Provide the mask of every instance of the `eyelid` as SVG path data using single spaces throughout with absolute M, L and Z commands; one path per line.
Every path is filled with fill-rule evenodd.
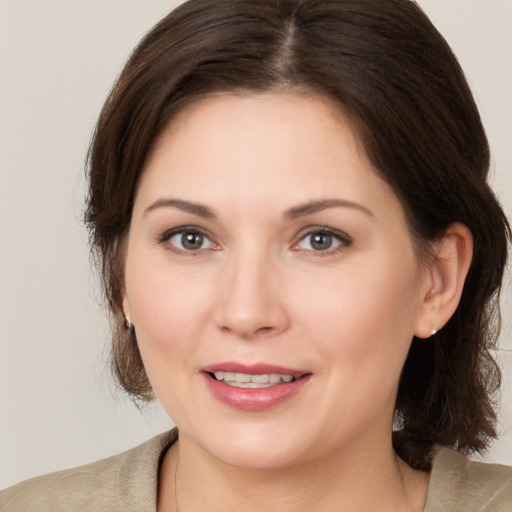
M 320 255 L 330 255 L 343 250 L 350 246 L 353 242 L 352 237 L 345 232 L 325 225 L 313 225 L 305 228 L 295 236 L 295 240 L 290 248 L 294 251 L 300 251 L 302 250 Z M 195 251 L 181 249 L 171 244 L 168 244 L 168 249 L 180 254 L 191 256 L 196 256 L 207 250 L 220 250 L 221 246 L 216 242 L 208 231 L 203 228 L 196 225 L 184 225 L 169 229 L 163 232 L 157 239 L 158 243 L 163 244 L 169 241 L 173 236 L 187 232 L 196 232 L 207 238 L 213 247 L 209 247 L 205 249 L 199 249 Z M 326 234 L 341 242 L 333 248 L 320 251 L 308 250 L 297 247 L 307 236 L 319 233 Z
M 328 226 L 320 225 L 316 225 L 314 226 L 310 226 L 301 231 L 295 238 L 296 240 L 292 245 L 292 250 L 298 251 L 301 250 L 305 250 L 320 255 L 329 255 L 343 250 L 350 246 L 353 242 L 353 238 L 345 232 Z M 297 248 L 298 244 L 308 236 L 316 233 L 326 234 L 335 238 L 342 243 L 333 248 L 320 251 L 316 251 Z
M 207 250 L 220 250 L 220 245 L 214 241 L 212 237 L 207 230 L 195 225 L 186 225 L 184 226 L 180 226 L 166 230 L 163 234 L 158 237 L 158 243 L 163 244 L 169 241 L 173 236 L 187 232 L 193 232 L 198 233 L 205 237 L 214 247 L 203 249 L 199 249 L 195 251 L 181 249 L 171 244 L 168 244 L 168 249 L 180 254 L 184 254 L 190 256 L 195 256 Z

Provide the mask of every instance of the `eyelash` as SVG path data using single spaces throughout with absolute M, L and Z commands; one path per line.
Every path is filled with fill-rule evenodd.
M 313 253 L 319 256 L 330 256 L 344 250 L 350 246 L 353 241 L 351 237 L 345 233 L 326 226 L 315 226 L 310 228 L 305 232 L 301 233 L 300 238 L 292 245 L 291 250 L 297 252 L 303 250 Z M 181 249 L 169 242 L 174 236 L 180 235 L 182 236 L 188 233 L 193 234 L 200 235 L 214 247 L 208 247 L 209 250 L 219 250 L 220 246 L 211 240 L 210 236 L 202 229 L 196 226 L 182 226 L 165 232 L 159 239 L 159 243 L 163 244 L 168 242 L 168 249 L 179 254 L 187 256 L 197 256 L 202 253 L 205 249 L 201 248 L 194 250 Z M 313 235 L 327 235 L 340 243 L 333 248 L 329 248 L 324 250 L 302 249 L 297 246 L 308 237 Z
M 353 239 L 346 233 L 326 226 L 315 226 L 310 228 L 304 233 L 302 233 L 298 241 L 293 244 L 292 250 L 298 251 L 302 250 L 297 246 L 308 237 L 315 235 L 328 235 L 340 243 L 335 246 L 336 247 L 323 250 L 318 250 L 306 249 L 306 251 L 314 253 L 317 256 L 331 256 L 340 252 L 348 248 L 353 243 Z
M 159 239 L 159 243 L 164 244 L 168 241 L 167 247 L 168 249 L 181 255 L 196 257 L 205 250 L 201 248 L 196 250 L 190 250 L 182 249 L 169 242 L 174 236 L 179 235 L 183 236 L 188 233 L 191 234 L 200 235 L 214 247 L 209 247 L 210 250 L 217 250 L 221 247 L 210 239 L 212 238 L 202 229 L 196 226 L 182 226 L 165 232 Z

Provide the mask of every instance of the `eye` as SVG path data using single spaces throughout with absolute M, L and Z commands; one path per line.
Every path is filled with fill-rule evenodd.
M 214 249 L 218 247 L 215 243 L 213 243 L 209 237 L 198 229 L 190 228 L 182 228 L 179 230 L 174 230 L 165 234 L 160 241 L 169 243 L 173 249 L 179 252 L 195 252 L 203 250 Z
M 327 252 L 331 253 L 344 248 L 350 245 L 352 241 L 348 235 L 329 228 L 318 228 L 313 231 L 311 231 L 305 235 L 294 245 L 292 249 L 297 250 L 304 250 L 318 252 Z

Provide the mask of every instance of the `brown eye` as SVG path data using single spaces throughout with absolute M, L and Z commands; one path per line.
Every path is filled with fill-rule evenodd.
M 176 231 L 168 237 L 164 237 L 164 241 L 168 241 L 173 246 L 180 251 L 187 252 L 199 251 L 205 249 L 213 249 L 215 244 L 205 235 L 199 231 L 193 230 L 183 230 L 179 231 Z
M 313 249 L 319 251 L 330 249 L 332 247 L 333 239 L 331 235 L 323 233 L 315 233 L 310 236 L 310 244 Z
M 294 250 L 302 250 L 314 252 L 324 252 L 329 254 L 333 251 L 341 250 L 351 245 L 352 241 L 351 237 L 343 232 L 335 231 L 330 228 L 322 228 L 315 231 L 311 231 L 302 237 L 298 243 L 294 246 Z
M 181 236 L 181 244 L 185 250 L 196 250 L 201 249 L 204 242 L 204 236 L 200 233 L 188 232 L 190 233 L 183 233 Z

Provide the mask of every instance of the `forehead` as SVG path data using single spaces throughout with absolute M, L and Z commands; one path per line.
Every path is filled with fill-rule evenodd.
M 331 186 L 333 181 L 343 181 L 345 188 L 350 188 L 354 181 L 366 180 L 368 186 L 381 181 L 375 174 L 365 154 L 352 122 L 340 106 L 322 97 L 285 93 L 264 93 L 249 95 L 219 94 L 202 99 L 187 107 L 174 117 L 158 139 L 145 167 L 140 188 L 166 183 L 170 187 L 183 186 L 187 183 L 194 184 L 198 193 L 202 184 L 222 181 L 233 186 L 242 185 L 276 189 L 282 187 L 298 190 L 305 186 L 313 194 L 312 187 L 320 193 Z

